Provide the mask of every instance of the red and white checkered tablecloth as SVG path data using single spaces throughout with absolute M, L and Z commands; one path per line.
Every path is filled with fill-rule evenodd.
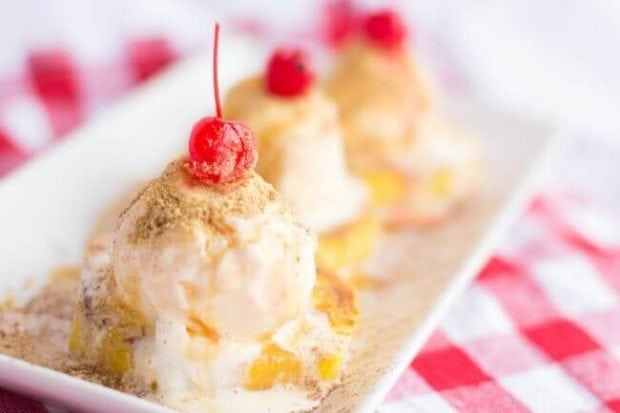
M 620 202 L 618 176 L 608 169 L 616 167 L 620 151 L 605 147 L 591 152 L 588 140 L 580 140 L 573 151 L 566 151 L 565 167 L 537 198 L 514 226 L 497 252 L 476 280 L 457 301 L 430 340 L 404 373 L 388 397 L 377 410 L 382 413 L 423 411 L 434 412 L 504 412 L 523 411 L 546 412 L 591 412 L 620 411 L 620 222 L 615 203 L 584 185 L 572 185 L 571 172 L 576 176 L 587 175 L 592 182 L 604 180 Z M 0 175 L 5 174 L 65 135 L 70 130 L 187 51 L 162 37 L 140 37 L 129 41 L 123 40 L 113 58 L 93 64 L 78 62 L 68 48 L 41 48 L 31 50 L 23 60 L 22 71 L 0 78 Z M 41 404 L 0 390 L 0 413 L 45 412 Z M 578 157 L 588 155 L 591 162 L 583 164 Z M 607 169 L 601 167 L 600 156 L 606 156 Z
M 620 411 L 620 243 L 609 244 L 598 232 L 620 231 L 613 219 L 605 220 L 603 211 L 585 201 L 566 196 L 542 194 L 535 199 L 526 214 L 518 220 L 505 243 L 455 305 L 420 353 L 414 360 L 380 408 L 380 413 L 417 411 L 430 412 L 597 412 Z

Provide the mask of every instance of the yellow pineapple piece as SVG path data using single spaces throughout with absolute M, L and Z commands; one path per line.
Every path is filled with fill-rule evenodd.
M 252 362 L 247 373 L 246 388 L 250 390 L 263 390 L 271 388 L 277 384 L 297 383 L 301 376 L 302 368 L 301 361 L 293 354 L 281 348 L 275 344 L 271 343 L 264 347 L 260 356 Z
M 81 297 L 73 317 L 70 334 L 69 349 L 75 356 L 81 359 L 86 363 L 90 363 L 115 376 L 120 377 L 130 369 L 132 364 L 132 353 L 131 340 L 143 336 L 147 327 L 143 317 L 135 310 L 127 305 L 109 288 L 113 283 L 111 276 L 102 281 L 108 284 L 107 294 L 100 297 Z
M 319 244 L 316 257 L 318 266 L 328 271 L 336 272 L 345 267 L 358 264 L 365 258 L 371 254 L 374 242 L 381 230 L 379 221 L 371 217 L 363 217 L 363 218 L 334 232 L 323 235 L 319 238 Z
M 318 310 L 326 314 L 334 331 L 340 334 L 347 335 L 351 335 L 357 324 L 359 313 L 357 302 L 357 296 L 353 288 L 339 277 L 331 273 L 319 270 L 312 298 L 314 307 Z
M 83 356 L 86 351 L 86 342 L 82 336 L 85 335 L 84 326 L 85 322 L 83 319 L 83 314 L 79 310 L 75 310 L 73 315 L 72 320 L 70 331 L 69 344 L 69 350 L 73 353 L 79 356 Z
M 108 311 L 104 317 L 109 317 L 108 321 L 111 325 L 103 325 L 96 321 L 86 318 L 83 310 L 79 309 L 75 312 L 72 323 L 69 344 L 70 351 L 78 357 L 92 361 L 100 368 L 116 376 L 121 376 L 130 369 L 132 362 L 132 351 L 130 340 L 142 335 L 145 327 L 141 317 L 136 313 L 124 307 L 111 305 Z
M 121 330 L 122 329 L 110 329 L 102 338 L 100 345 L 103 350 L 101 354 L 103 361 L 103 365 L 107 367 L 108 370 L 119 375 L 122 375 L 130 369 L 132 362 L 132 350 Z
M 381 170 L 377 170 L 369 171 L 363 174 L 362 177 L 368 186 L 371 192 L 373 201 L 379 205 L 388 205 L 397 203 L 403 201 L 407 192 L 407 179 L 402 175 L 395 171 L 387 169 L 383 169 Z
M 427 182 L 427 188 L 430 193 L 436 196 L 445 196 L 449 194 L 452 190 L 454 183 L 454 177 L 452 173 L 449 169 L 444 169 L 436 170 L 429 178 Z
M 76 313 L 73 319 L 69 344 L 69 348 L 72 353 L 81 358 L 92 360 L 96 360 L 95 364 L 104 370 L 116 376 L 120 376 L 129 370 L 131 363 L 131 348 L 119 330 L 120 329 L 110 328 L 100 330 L 93 325 L 80 314 Z
M 320 378 L 325 381 L 332 381 L 338 378 L 342 365 L 342 357 L 338 356 L 328 356 L 320 359 L 317 364 L 317 370 Z

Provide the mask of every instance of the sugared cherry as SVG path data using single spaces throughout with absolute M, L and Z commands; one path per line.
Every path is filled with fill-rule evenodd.
M 402 19 L 396 12 L 389 10 L 383 10 L 368 15 L 363 23 L 363 31 L 367 39 L 377 45 L 387 50 L 392 50 L 401 47 L 404 42 L 407 35 L 407 31 L 406 26 Z
M 213 185 L 236 182 L 244 177 L 255 167 L 257 160 L 256 141 L 249 128 L 241 122 L 229 121 L 222 118 L 217 71 L 219 34 L 219 24 L 215 23 L 215 30 L 213 56 L 213 74 L 215 102 L 217 117 L 204 117 L 195 124 L 192 130 L 189 141 L 189 160 L 187 167 L 194 177 L 207 184 Z
M 266 71 L 266 85 L 269 92 L 277 95 L 291 97 L 300 95 L 306 92 L 310 87 L 314 80 L 314 73 L 309 64 L 309 58 L 303 50 L 297 49 L 288 49 L 282 48 L 275 51 L 269 60 Z
M 249 128 L 242 123 L 224 120 L 220 117 L 205 117 L 194 125 L 189 141 L 190 169 L 194 176 L 205 183 L 214 185 L 222 183 L 234 182 L 242 178 L 255 167 L 257 159 L 256 142 Z

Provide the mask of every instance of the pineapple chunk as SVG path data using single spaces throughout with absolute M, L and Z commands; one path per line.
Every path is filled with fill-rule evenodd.
M 402 175 L 395 171 L 387 169 L 375 170 L 364 173 L 362 177 L 371 191 L 373 201 L 379 205 L 388 205 L 401 202 L 405 199 L 407 191 L 407 179 Z
M 99 343 L 102 349 L 108 349 L 102 352 L 103 364 L 105 366 L 111 371 L 119 375 L 121 375 L 130 370 L 132 362 L 132 350 L 130 344 L 126 341 L 121 329 L 109 329 L 103 337 L 100 343 Z
M 95 361 L 95 364 L 103 370 L 117 377 L 121 376 L 131 368 L 132 360 L 132 350 L 129 341 L 132 335 L 127 335 L 127 328 L 131 329 L 129 323 L 122 326 L 115 327 L 101 328 L 85 318 L 80 312 L 76 312 L 73 319 L 69 344 L 70 351 L 78 357 Z
M 107 283 L 109 294 L 102 297 L 81 297 L 73 317 L 70 334 L 69 349 L 73 354 L 87 363 L 95 365 L 113 376 L 120 377 L 131 369 L 132 361 L 132 353 L 131 340 L 144 335 L 147 326 L 142 316 L 112 292 L 113 277 L 106 276 L 103 282 Z
M 330 322 L 332 329 L 339 334 L 347 335 L 351 335 L 357 324 L 359 314 L 359 310 L 357 304 L 357 295 L 351 286 L 334 274 L 319 270 L 312 298 L 313 304 L 316 309 L 326 314 Z
M 446 196 L 452 191 L 454 184 L 454 179 L 453 175 L 450 170 L 444 168 L 436 171 L 430 176 L 426 184 L 426 188 L 432 195 L 440 197 L 442 196 Z
M 318 267 L 332 272 L 336 272 L 343 268 L 357 264 L 367 257 L 371 254 L 374 242 L 380 232 L 380 225 L 378 220 L 370 217 L 365 217 L 334 232 L 321 236 L 319 240 L 319 244 L 316 257 Z
M 328 356 L 320 359 L 317 364 L 317 370 L 320 378 L 325 381 L 332 381 L 338 378 L 342 365 L 342 357 L 338 356 Z
M 263 390 L 271 388 L 277 384 L 297 383 L 301 377 L 302 367 L 301 362 L 296 356 L 274 344 L 270 343 L 264 347 L 260 356 L 252 362 L 247 373 L 246 388 L 250 390 Z
M 84 337 L 87 334 L 84 330 L 86 322 L 87 322 L 84 318 L 82 313 L 78 310 L 76 310 L 73 315 L 72 320 L 70 331 L 69 344 L 69 350 L 76 355 L 80 356 L 84 356 L 87 350 L 86 350 L 88 346 Z

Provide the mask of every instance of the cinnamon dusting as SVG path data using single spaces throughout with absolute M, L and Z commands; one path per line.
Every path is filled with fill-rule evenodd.
M 145 386 L 135 377 L 126 377 L 122 380 L 83 365 L 73 358 L 68 349 L 71 321 L 80 283 L 78 267 L 63 267 L 53 272 L 47 285 L 24 306 L 0 311 L 0 353 L 80 378 L 92 382 L 137 395 L 146 395 Z
M 130 235 L 130 241 L 137 243 L 157 237 L 170 230 L 191 231 L 198 223 L 208 232 L 213 231 L 226 233 L 228 229 L 228 220 L 232 217 L 246 218 L 261 213 L 268 204 L 276 200 L 278 196 L 275 190 L 254 172 L 241 182 L 217 185 L 205 185 L 188 173 L 184 166 L 186 159 L 180 159 L 171 163 L 160 177 L 147 185 L 124 212 L 120 215 L 120 225 L 127 217 L 128 213 L 137 202 L 144 203 L 145 211 L 136 221 L 135 232 Z

